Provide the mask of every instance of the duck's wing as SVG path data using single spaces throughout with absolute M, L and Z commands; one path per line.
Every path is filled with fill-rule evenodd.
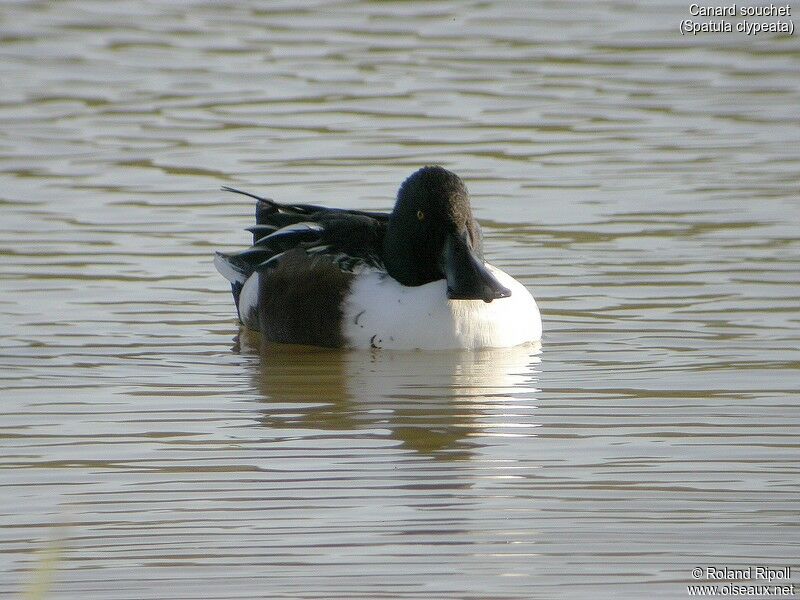
M 256 200 L 256 226 L 247 229 L 253 233 L 253 240 L 254 244 L 260 239 L 287 226 L 303 222 L 315 222 L 325 218 L 358 216 L 367 217 L 382 223 L 388 223 L 389 213 L 330 208 L 318 205 L 306 204 L 284 204 L 244 191 L 223 185 L 222 190 L 250 197 Z
M 216 253 L 215 264 L 219 272 L 231 282 L 235 299 L 238 304 L 238 292 L 253 273 L 269 269 L 277 265 L 284 253 L 295 248 L 300 248 L 310 255 L 327 258 L 345 272 L 355 272 L 367 267 L 383 269 L 382 246 L 389 214 L 335 209 L 305 204 L 282 204 L 231 188 L 224 189 L 256 198 L 256 226 L 247 229 L 253 233 L 253 245 L 248 249 L 234 253 Z

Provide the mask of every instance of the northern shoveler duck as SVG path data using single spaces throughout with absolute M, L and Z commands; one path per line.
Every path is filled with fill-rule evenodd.
M 328 208 L 305 204 L 282 204 L 231 188 L 223 189 L 256 198 L 256 225 L 250 228 L 254 245 L 240 253 L 216 253 L 215 266 L 230 283 L 241 323 L 272 341 L 334 347 L 403 349 L 471 349 L 514 346 L 540 339 L 542 330 L 539 308 L 528 290 L 505 272 L 484 262 L 481 229 L 472 214 L 467 188 L 457 175 L 439 166 L 427 166 L 413 173 L 400 187 L 392 214 Z

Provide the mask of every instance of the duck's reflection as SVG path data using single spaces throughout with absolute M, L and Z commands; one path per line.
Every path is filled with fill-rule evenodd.
M 391 436 L 406 448 L 442 459 L 462 459 L 470 456 L 480 435 L 530 433 L 535 389 L 541 350 L 539 345 L 478 351 L 431 352 L 347 351 L 280 344 L 262 343 L 258 335 L 242 329 L 234 350 L 259 357 L 258 368 L 253 371 L 254 385 L 267 405 L 262 421 L 272 429 L 303 428 L 360 432 Z

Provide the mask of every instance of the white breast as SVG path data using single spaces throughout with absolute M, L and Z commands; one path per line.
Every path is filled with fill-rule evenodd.
M 500 282 L 512 291 L 512 296 L 488 303 L 478 300 L 448 300 L 446 293 L 446 281 L 441 280 L 417 287 L 405 287 L 387 275 L 373 271 L 364 271 L 354 278 L 343 312 L 343 333 L 350 346 L 356 348 L 421 349 L 470 349 L 511 347 L 541 339 L 542 328 L 539 310 L 534 299 L 524 286 L 498 268 L 486 265 Z

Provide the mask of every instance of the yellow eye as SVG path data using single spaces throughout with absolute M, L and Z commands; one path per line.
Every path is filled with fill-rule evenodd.
M 423 221 L 425 217 L 425 216 L 424 212 L 422 210 L 418 210 L 417 213 L 417 217 L 419 221 Z

